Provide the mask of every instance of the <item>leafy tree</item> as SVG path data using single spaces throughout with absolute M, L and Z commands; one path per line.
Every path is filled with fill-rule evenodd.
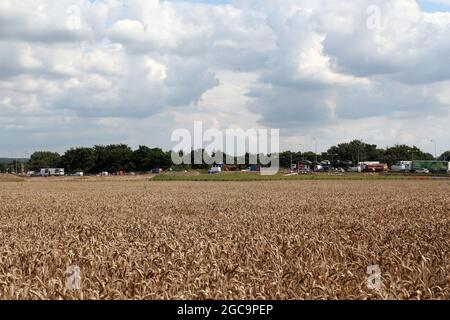
M 292 162 L 292 164 L 296 164 L 299 161 L 303 160 L 302 154 L 300 152 L 296 152 L 286 151 L 285 152 L 281 152 L 279 155 L 280 161 L 280 167 L 285 168 L 289 168 L 291 164 L 291 160 Z
M 93 170 L 96 164 L 96 156 L 93 148 L 72 148 L 65 153 L 62 157 L 62 162 L 66 170 L 70 173 L 82 171 L 81 172 L 93 173 Z
M 434 160 L 433 154 L 425 153 L 415 146 L 411 147 L 406 145 L 397 145 L 393 147 L 388 148 L 384 151 L 383 162 L 384 162 L 390 165 L 397 163 L 401 161 L 416 160 Z
M 134 170 L 134 166 L 132 160 L 133 152 L 131 148 L 124 144 L 117 144 L 119 145 L 96 146 L 94 147 L 95 161 L 95 165 L 93 170 L 99 173 L 105 171 L 112 173 L 116 173 L 122 170 L 129 171 Z
M 154 148 L 150 150 L 152 151 L 151 156 L 153 160 L 154 161 L 150 164 L 155 168 L 160 168 L 167 169 L 172 166 L 171 152 L 164 152 L 162 149 L 158 148 Z
M 303 159 L 301 160 L 306 160 L 312 162 L 313 162 L 317 159 L 319 161 L 321 160 L 318 154 L 316 157 L 316 154 L 314 152 L 308 151 L 306 152 L 304 152 L 301 157 Z
M 447 151 L 443 153 L 438 159 L 442 161 L 450 161 L 450 151 Z
M 5 173 L 6 171 L 6 166 L 4 164 L 0 163 L 0 173 Z
M 40 151 L 32 154 L 30 160 L 27 165 L 29 169 L 34 170 L 38 170 L 42 168 L 56 168 L 60 166 L 61 166 L 61 157 L 58 153 L 46 151 Z
M 145 172 L 151 169 L 151 150 L 149 147 L 145 146 L 139 146 L 139 148 L 133 152 L 132 159 L 133 162 L 137 171 L 141 172 Z
M 171 155 L 169 152 L 165 152 L 159 148 L 154 148 L 152 149 L 146 146 L 140 146 L 137 150 L 133 151 L 132 160 L 137 171 L 142 172 L 146 172 L 152 169 L 158 168 L 162 168 L 166 169 L 170 167 L 172 163 L 171 160 Z
M 381 160 L 383 155 L 383 150 L 378 149 L 376 145 L 370 144 L 365 143 L 359 140 L 355 140 L 348 143 L 343 143 L 332 147 L 328 150 L 328 154 L 333 154 L 336 160 L 345 161 L 350 159 L 353 163 L 357 163 L 363 161 L 374 161 Z

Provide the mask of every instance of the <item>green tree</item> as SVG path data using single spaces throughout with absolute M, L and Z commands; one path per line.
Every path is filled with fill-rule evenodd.
M 416 146 L 411 147 L 406 145 L 396 145 L 396 146 L 388 148 L 384 151 L 383 162 L 388 163 L 386 164 L 392 165 L 401 161 L 422 160 L 434 160 L 433 154 L 425 153 Z
M 443 153 L 438 159 L 441 161 L 450 161 L 450 151 L 447 151 Z
M 300 152 L 296 152 L 286 151 L 285 152 L 281 152 L 279 155 L 280 163 L 280 167 L 285 168 L 290 168 L 291 162 L 292 160 L 292 164 L 297 164 L 297 162 L 303 160 L 302 154 Z
M 142 172 L 146 172 L 156 168 L 161 168 L 166 169 L 170 167 L 172 163 L 171 160 L 171 156 L 169 152 L 165 152 L 159 148 L 150 148 L 146 146 L 139 146 L 139 148 L 133 152 L 132 161 L 137 171 Z
M 134 169 L 134 165 L 132 161 L 133 152 L 131 148 L 124 144 L 117 144 L 119 145 L 96 146 L 94 147 L 95 159 L 95 165 L 93 170 L 97 172 L 97 173 L 105 171 L 112 173 L 116 173 L 122 170 L 129 171 Z
M 6 166 L 4 164 L 0 163 L 0 173 L 5 173 L 6 171 Z
M 89 173 L 93 173 L 94 168 L 96 163 L 96 156 L 93 148 L 85 148 L 81 147 L 79 148 L 73 148 L 65 152 L 65 154 L 61 157 L 62 163 L 65 169 L 70 173 L 79 172 L 79 171 Z
M 345 161 L 350 160 L 354 163 L 365 161 L 378 161 L 382 159 L 383 155 L 383 149 L 378 149 L 376 145 L 370 144 L 365 143 L 359 140 L 355 140 L 348 143 L 343 143 L 332 147 L 328 150 L 328 154 L 333 154 L 335 160 Z
M 316 159 L 316 157 L 318 161 L 321 161 L 320 156 L 315 154 L 315 153 L 311 151 L 307 151 L 302 154 L 302 160 L 306 160 L 312 162 L 314 162 Z
M 32 154 L 28 163 L 27 166 L 30 170 L 38 170 L 42 168 L 57 168 L 61 166 L 61 157 L 58 153 L 47 151 L 40 151 Z

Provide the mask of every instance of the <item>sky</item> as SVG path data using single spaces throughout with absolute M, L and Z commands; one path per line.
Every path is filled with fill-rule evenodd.
M 0 157 L 24 157 L 37 150 L 64 151 L 71 147 L 124 142 L 134 148 L 141 144 L 170 150 L 176 143 L 170 140 L 173 131 L 180 128 L 192 130 L 194 121 L 203 121 L 205 129 L 252 128 L 280 128 L 282 150 L 313 150 L 316 138 L 319 151 L 326 151 L 329 146 L 357 138 L 383 147 L 399 144 L 415 145 L 432 154 L 450 149 L 450 0 L 357 0 L 344 2 L 333 0 L 241 0 L 237 1 L 79 0 L 1 0 L 0 5 Z
M 422 10 L 426 11 L 427 12 L 446 12 L 450 11 L 450 1 L 448 0 L 420 0 L 418 1 L 417 1 Z

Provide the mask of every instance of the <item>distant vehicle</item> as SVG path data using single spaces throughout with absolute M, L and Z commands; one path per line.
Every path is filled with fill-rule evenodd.
M 222 171 L 221 167 L 212 167 L 208 172 L 208 174 L 216 174 L 221 172 Z
M 346 170 L 349 172 L 357 172 L 361 173 L 362 171 L 362 167 L 360 166 L 356 166 L 354 167 L 350 167 Z
M 105 172 L 107 171 L 103 172 L 102 171 L 101 176 L 109 176 L 109 172 Z
M 387 164 L 383 164 L 379 162 L 367 162 L 365 163 L 361 163 L 363 173 L 364 172 L 387 172 L 389 169 Z
M 422 174 L 429 174 L 430 172 L 428 169 L 424 168 L 418 168 L 420 169 L 416 169 L 415 172 L 415 173 Z
M 400 162 L 396 164 L 391 166 L 390 170 L 393 172 L 408 172 L 412 170 L 412 161 L 400 161 Z
M 415 173 L 416 170 L 422 169 L 426 169 L 430 172 L 437 173 L 447 173 L 450 169 L 450 167 L 449 162 L 445 161 L 426 161 L 416 160 L 418 161 L 413 161 L 412 168 L 412 169 Z
M 38 176 L 44 177 L 55 176 L 64 176 L 65 174 L 65 170 L 62 168 L 44 168 L 39 171 Z
M 251 165 L 253 166 L 246 167 L 245 169 L 241 170 L 241 172 L 258 172 L 260 171 L 260 167 L 255 165 Z M 210 168 L 212 169 L 216 168 L 214 167 Z M 221 169 L 220 166 L 219 168 Z
M 76 172 L 74 175 L 74 176 L 79 177 L 83 177 L 84 176 L 84 172 Z
M 325 171 L 323 166 L 321 165 L 318 165 L 314 166 L 313 170 L 316 172 L 321 172 Z
M 353 165 L 353 162 L 349 160 L 342 161 L 340 160 L 335 163 L 335 167 L 340 168 L 344 168 L 346 170 L 350 167 L 354 166 Z
M 357 164 L 361 166 L 368 165 L 378 165 L 381 163 L 378 161 L 366 161 L 362 162 L 360 162 Z
M 298 163 L 294 166 L 293 170 L 297 170 L 298 173 L 310 173 L 311 171 L 311 164 L 313 163 L 308 162 L 307 164 L 306 160 L 304 163 Z
M 34 171 L 28 171 L 27 174 L 28 177 L 31 177 L 36 175 L 36 172 Z
M 159 168 L 156 168 L 152 169 L 151 173 L 154 174 L 159 174 L 163 172 L 163 170 Z
M 409 167 L 406 167 L 405 165 L 395 164 L 397 165 L 392 165 L 390 169 L 390 171 L 395 172 L 406 172 L 410 171 Z
M 353 162 L 349 160 L 345 160 L 340 162 L 343 166 L 347 166 L 348 167 L 353 165 Z

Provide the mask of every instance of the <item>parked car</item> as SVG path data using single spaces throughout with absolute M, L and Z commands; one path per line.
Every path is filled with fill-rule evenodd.
M 324 172 L 324 167 L 321 165 L 316 165 L 315 167 L 314 165 L 313 171 L 316 172 Z
M 216 174 L 221 172 L 221 170 L 222 172 L 221 167 L 212 167 L 208 172 L 208 174 Z
M 302 168 L 304 169 L 300 169 L 298 173 L 301 174 L 310 174 L 311 172 L 312 171 L 308 168 Z
M 424 168 L 419 168 L 421 169 L 417 169 L 416 168 L 415 173 L 424 174 L 429 174 L 430 172 L 428 169 Z

